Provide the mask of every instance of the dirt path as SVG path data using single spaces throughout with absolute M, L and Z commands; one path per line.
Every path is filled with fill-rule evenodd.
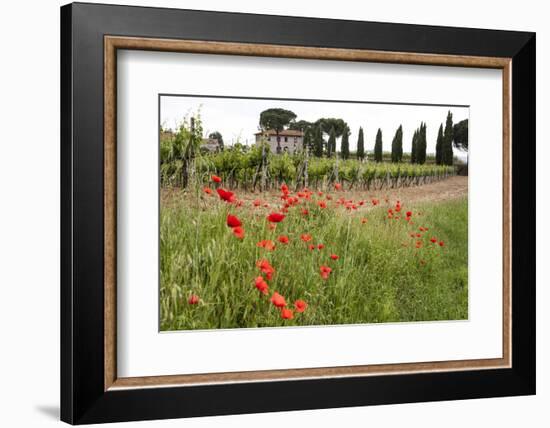
M 454 176 L 431 184 L 395 189 L 370 190 L 354 190 L 356 189 L 340 191 L 331 190 L 330 193 L 334 199 L 341 197 L 354 201 L 378 199 L 383 203 L 387 199 L 391 204 L 398 200 L 404 203 L 411 204 L 419 202 L 434 202 L 451 200 L 466 196 L 468 192 L 468 177 L 460 176 Z M 280 192 L 276 191 L 249 193 L 237 192 L 240 198 L 247 202 L 251 201 L 258 198 L 269 203 L 277 203 L 280 199 Z
M 462 176 L 455 176 L 435 183 L 419 186 L 397 189 L 384 190 L 372 193 L 374 197 L 387 197 L 391 200 L 400 200 L 403 202 L 415 203 L 416 202 L 432 202 L 445 201 L 467 196 L 468 190 L 468 177 Z
M 409 205 L 420 202 L 435 202 L 451 200 L 467 196 L 468 192 L 468 177 L 460 176 L 455 176 L 438 182 L 419 186 L 396 189 L 387 189 L 372 191 L 361 190 L 341 191 L 337 192 L 333 190 L 329 192 L 334 199 L 341 197 L 357 202 L 362 200 L 369 201 L 373 198 L 379 199 L 382 205 L 385 203 L 394 204 L 396 200 L 400 200 L 403 204 Z M 266 203 L 271 207 L 281 204 L 280 195 L 280 191 L 258 192 L 246 192 L 237 190 L 236 193 L 245 206 L 252 204 L 254 200 L 261 200 L 262 205 Z M 178 195 L 182 195 L 181 190 L 177 189 L 161 189 L 161 197 L 162 205 L 169 204 L 175 200 L 179 200 Z M 203 201 L 209 200 L 213 202 L 217 200 L 217 196 L 214 192 L 209 199 L 206 195 L 202 196 Z M 371 209 L 371 204 L 365 204 L 364 208 Z

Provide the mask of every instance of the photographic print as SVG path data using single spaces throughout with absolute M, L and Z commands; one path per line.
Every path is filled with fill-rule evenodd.
M 458 320 L 468 320 L 468 106 L 322 100 L 277 99 L 161 94 L 159 98 L 160 270 L 160 331 L 165 331 Z

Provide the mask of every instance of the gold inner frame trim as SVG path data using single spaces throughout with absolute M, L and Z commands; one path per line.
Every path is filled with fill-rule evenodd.
M 276 45 L 203 41 L 105 36 L 104 41 L 104 390 L 118 389 L 246 382 L 368 376 L 412 373 L 504 368 L 511 367 L 511 226 L 511 188 L 512 182 L 511 159 L 511 58 L 430 54 Z M 117 187 L 116 154 L 116 111 L 117 59 L 116 54 L 118 49 L 272 57 L 408 64 L 502 69 L 503 86 L 503 259 L 503 316 L 502 327 L 503 341 L 502 358 L 448 361 L 294 369 L 141 377 L 117 378 L 116 355 L 117 330 L 116 319 L 116 191 Z

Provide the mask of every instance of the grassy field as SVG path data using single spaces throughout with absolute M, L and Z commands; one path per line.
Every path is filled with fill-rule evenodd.
M 316 192 L 287 193 L 264 201 L 265 195 L 236 194 L 232 203 L 223 201 L 213 188 L 211 195 L 198 188 L 195 192 L 163 192 L 161 207 L 160 245 L 161 279 L 160 301 L 161 330 L 229 328 L 448 320 L 466 319 L 468 315 L 467 229 L 468 210 L 466 198 L 434 203 L 422 202 L 413 206 L 382 198 L 377 201 L 369 194 L 358 195 L 336 190 L 320 195 Z M 228 214 L 236 216 L 241 223 L 242 232 L 227 225 Z M 265 218 L 272 213 L 284 213 L 284 219 L 276 224 Z M 280 242 L 279 237 L 288 237 L 288 243 Z M 275 292 L 285 299 L 271 298 Z

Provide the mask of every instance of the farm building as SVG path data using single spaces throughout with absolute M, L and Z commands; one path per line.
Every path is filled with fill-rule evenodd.
M 202 150 L 206 150 L 210 152 L 216 152 L 220 151 L 220 146 L 219 142 L 217 138 L 202 138 L 202 143 L 200 147 Z
M 299 130 L 283 130 L 279 132 L 279 141 L 277 141 L 277 133 L 272 129 L 255 133 L 256 144 L 263 140 L 268 142 L 271 152 L 277 154 L 287 152 L 291 154 L 297 151 L 302 150 L 304 133 Z

